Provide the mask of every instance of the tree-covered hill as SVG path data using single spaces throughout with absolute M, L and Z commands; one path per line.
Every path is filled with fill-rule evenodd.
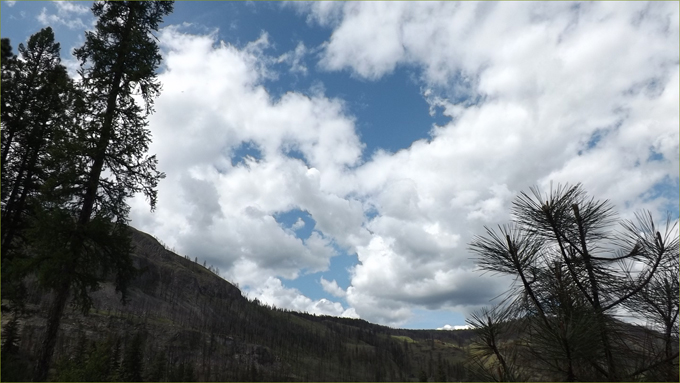
M 93 306 L 85 317 L 69 304 L 62 322 L 54 357 L 55 363 L 48 377 L 53 380 L 136 380 L 259 381 L 371 381 L 466 380 L 465 359 L 473 334 L 471 330 L 448 331 L 395 329 L 370 323 L 365 320 L 312 315 L 273 308 L 245 298 L 239 289 L 200 264 L 171 252 L 150 235 L 131 228 L 134 264 L 141 272 L 129 285 L 129 300 L 124 306 L 116 294 L 113 278 L 103 283 L 100 290 L 92 294 Z M 7 367 L 3 362 L 3 374 L 18 380 L 28 379 L 27 370 L 13 367 L 33 365 L 51 299 L 37 284 L 29 281 L 27 285 L 26 315 L 12 324 L 13 314 L 3 316 L 3 327 L 16 326 L 16 357 Z

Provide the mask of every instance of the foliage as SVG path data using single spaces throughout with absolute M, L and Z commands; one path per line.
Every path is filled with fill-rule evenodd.
M 13 315 L 11 319 L 6 324 L 2 331 L 1 364 L 1 374 L 4 381 L 23 381 L 31 378 L 26 374 L 28 363 L 22 355 L 19 348 L 20 332 L 19 319 L 17 315 Z
M 164 381 L 166 376 L 167 362 L 167 355 L 165 351 L 157 352 L 150 367 L 149 373 L 147 377 L 147 381 L 153 382 L 157 382 Z
M 59 146 L 64 132 L 71 121 L 69 110 L 75 103 L 75 90 L 64 66 L 60 64 L 60 45 L 54 41 L 53 30 L 48 27 L 31 36 L 26 46 L 19 44 L 20 58 L 3 51 L 2 80 L 2 158 L 0 162 L 2 169 L 2 280 L 3 298 L 11 300 L 12 310 L 21 310 L 24 291 L 21 280 L 31 267 L 25 263 L 30 256 L 27 233 L 37 220 L 36 211 L 40 207 L 41 191 L 45 188 L 52 171 L 53 154 Z M 8 41 L 4 46 L 10 49 Z
M 80 79 L 76 87 L 59 64 L 59 44 L 54 43 L 52 30 L 47 28 L 30 38 L 27 50 L 21 44 L 19 49 L 26 61 L 7 59 L 8 65 L 3 64 L 2 195 L 3 233 L 2 238 L 3 278 L 16 285 L 28 271 L 36 273 L 41 286 L 55 292 L 35 372 L 35 380 L 46 380 L 59 326 L 67 299 L 73 292 L 73 303 L 87 313 L 91 305 L 91 294 L 110 272 L 116 275 L 116 288 L 125 300 L 127 286 L 135 274 L 127 225 L 128 204 L 124 201 L 138 192 L 149 197 L 152 210 L 156 202 L 156 187 L 163 174 L 157 171 L 155 157 L 146 155 L 150 139 L 147 118 L 153 111 L 153 100 L 161 90 L 155 72 L 161 60 L 156 41 L 151 33 L 157 30 L 162 17 L 172 11 L 173 3 L 166 1 L 134 2 L 97 1 L 91 9 L 98 19 L 93 32 L 87 32 L 84 45 L 73 52 L 81 62 Z M 28 255 L 18 263 L 12 251 L 14 242 L 19 245 L 17 249 Z M 16 75 L 4 75 L 13 65 L 17 67 Z M 5 274 L 5 265 L 9 271 L 19 270 L 14 274 Z M 140 95 L 143 106 L 136 100 Z
M 143 371 L 143 352 L 142 348 L 143 344 L 143 340 L 141 335 L 137 332 L 127 344 L 126 344 L 124 356 L 121 365 L 121 370 L 120 375 L 121 381 L 130 382 L 137 382 L 142 381 Z
M 515 282 L 505 299 L 495 308 L 482 311 L 473 315 L 469 322 L 478 332 L 480 341 L 472 362 L 486 379 L 500 380 L 556 379 L 569 381 L 582 380 L 651 379 L 650 372 L 661 365 L 667 366 L 664 380 L 677 377 L 677 311 L 677 283 L 678 241 L 677 226 L 668 218 L 663 235 L 657 230 L 650 213 L 638 213 L 636 222 L 623 221 L 619 231 L 610 230 L 616 216 L 608 201 L 597 201 L 587 196 L 580 185 L 559 187 L 544 196 L 536 187 L 531 195 L 523 193 L 513 203 L 513 224 L 500 227 L 496 230 L 486 228 L 486 236 L 477 236 L 469 247 L 479 255 L 479 265 L 483 270 L 515 276 Z M 654 318 L 663 335 L 650 331 L 625 331 L 625 326 L 617 317 L 625 308 L 643 318 Z

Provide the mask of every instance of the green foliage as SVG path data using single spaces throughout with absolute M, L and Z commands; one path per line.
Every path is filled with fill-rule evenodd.
M 0 362 L 2 379 L 5 381 L 23 381 L 31 378 L 26 372 L 28 369 L 28 364 L 25 358 L 21 355 L 19 347 L 20 335 L 19 321 L 17 315 L 13 315 L 11 319 L 7 323 L 3 329 L 2 334 L 1 360 Z
M 13 55 L 12 48 L 10 43 L 10 39 L 6 38 L 2 38 L 1 41 L 1 64 L 4 66 L 7 60 L 8 60 L 13 57 Z
M 149 373 L 147 377 L 147 381 L 154 382 L 160 382 L 165 380 L 167 367 L 167 355 L 165 351 L 160 351 L 156 353 L 156 354 L 149 368 Z
M 179 363 L 174 367 L 170 367 L 169 379 L 167 380 L 174 382 L 193 382 L 197 381 L 195 372 L 194 367 L 192 363 L 187 361 Z M 245 380 L 252 381 L 254 380 L 246 379 Z
M 55 42 L 53 30 L 48 26 L 30 37 L 27 46 L 19 45 L 21 60 L 14 57 L 3 58 L 2 75 L 2 106 L 1 111 L 2 131 L 2 156 L 0 164 L 2 168 L 2 280 L 3 298 L 11 300 L 13 308 L 21 310 L 24 293 L 22 279 L 31 269 L 26 264 L 30 254 L 25 244 L 31 240 L 25 235 L 37 220 L 35 210 L 40 206 L 40 198 L 51 172 L 52 154 L 59 145 L 59 138 L 70 122 L 68 110 L 74 102 L 74 90 L 72 81 L 68 78 L 65 67 L 60 64 L 59 44 Z
M 21 296 L 21 281 L 28 272 L 35 272 L 42 287 L 53 290 L 55 294 L 36 367 L 35 380 L 46 380 L 62 314 L 68 297 L 72 292 L 74 304 L 87 313 L 91 305 L 90 293 L 111 273 L 116 275 L 116 288 L 126 299 L 126 287 L 135 274 L 130 255 L 131 250 L 127 225 L 129 208 L 125 201 L 137 193 L 145 194 L 155 208 L 157 183 L 165 176 L 156 170 L 156 158 L 146 154 L 150 141 L 147 117 L 153 110 L 153 100 L 161 90 L 155 72 L 161 60 L 156 41 L 152 35 L 165 15 L 172 11 L 173 3 L 168 1 L 99 1 L 91 8 L 98 20 L 93 31 L 87 32 L 85 44 L 73 52 L 81 62 L 79 82 L 75 85 L 59 62 L 59 46 L 50 27 L 30 37 L 27 47 L 18 45 L 23 60 L 11 59 L 9 42 L 3 43 L 2 88 L 2 288 L 16 298 Z M 135 97 L 138 93 L 142 96 L 142 106 Z
M 51 380 L 85 380 L 85 376 L 106 371 L 102 359 L 93 356 L 105 349 L 100 346 L 110 334 L 110 378 L 104 380 L 123 381 L 121 363 L 137 332 L 142 336 L 142 379 L 149 381 L 245 381 L 253 379 L 264 381 L 372 381 L 378 379 L 388 381 L 417 381 L 422 369 L 430 381 L 444 378 L 451 381 L 465 380 L 467 376 L 462 366 L 472 331 L 404 330 L 375 325 L 363 320 L 296 313 L 248 301 L 235 287 L 194 262 L 168 252 L 147 234 L 132 229 L 136 262 L 148 270 L 131 282 L 137 298 L 122 306 L 113 292 L 112 277 L 95 297 L 96 309 L 84 318 L 75 310 L 67 308 L 60 345 L 55 352 L 57 374 Z M 38 344 L 37 332 L 33 331 L 22 344 Z M 77 340 L 81 334 L 87 334 L 87 342 Z M 41 294 L 28 284 L 30 294 Z
M 10 355 L 14 355 L 18 354 L 19 348 L 19 325 L 18 318 L 15 314 L 8 322 L 3 329 L 2 334 L 2 345 L 0 350 L 2 353 L 3 358 Z
M 126 343 L 124 355 L 121 365 L 120 374 L 121 381 L 130 382 L 137 382 L 142 381 L 143 371 L 143 340 L 141 335 L 137 333 Z
M 28 265 L 37 275 L 42 286 L 57 290 L 65 277 L 59 271 L 67 269 L 71 275 L 71 284 L 74 288 L 73 301 L 85 314 L 91 307 L 90 293 L 99 289 L 100 283 L 110 273 L 116 273 L 116 290 L 122 292 L 125 300 L 127 286 L 137 273 L 132 263 L 129 233 L 126 226 L 110 222 L 103 217 L 95 216 L 84 229 L 80 229 L 69 212 L 62 209 L 37 209 L 38 220 L 30 232 L 35 255 Z M 71 246 L 76 235 L 80 240 L 82 250 L 75 263 Z
M 637 214 L 637 222 L 625 221 L 621 223 L 622 230 L 612 231 L 611 226 L 615 221 L 615 213 L 608 201 L 597 201 L 587 196 L 580 185 L 559 187 L 545 196 L 537 189 L 532 189 L 533 195 L 522 193 L 513 204 L 513 224 L 487 230 L 486 236 L 475 238 L 469 247 L 479 255 L 479 265 L 483 270 L 515 276 L 515 283 L 499 307 L 474 314 L 469 321 L 478 333 L 480 342 L 472 354 L 473 371 L 479 378 L 487 380 L 525 380 L 529 379 L 594 380 L 648 379 L 652 370 L 675 363 L 675 368 L 668 368 L 664 379 L 672 379 L 677 376 L 678 302 L 678 235 L 676 226 L 668 218 L 664 234 L 656 229 L 650 213 Z M 641 318 L 654 318 L 662 332 L 654 336 L 655 330 L 626 332 L 622 323 L 616 319 L 617 311 L 624 307 Z
M 113 363 L 117 356 L 115 350 L 116 341 L 113 337 L 109 337 L 101 341 L 90 341 L 88 345 L 86 338 L 81 335 L 71 356 L 64 356 L 57 364 L 57 381 L 118 381 L 116 368 L 117 364 Z

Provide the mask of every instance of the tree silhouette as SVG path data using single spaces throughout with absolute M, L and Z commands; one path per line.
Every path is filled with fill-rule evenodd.
M 656 353 L 640 344 L 638 335 L 615 317 L 626 307 L 637 312 L 640 300 L 648 302 L 647 311 L 659 311 L 658 319 L 665 329 L 664 341 L 671 340 L 677 345 L 677 303 L 669 310 L 655 310 L 654 305 L 667 307 L 673 298 L 672 281 L 677 285 L 678 271 L 668 266 L 676 264 L 679 256 L 677 226 L 668 218 L 663 236 L 655 226 L 650 213 L 637 214 L 637 222 L 623 221 L 618 232 L 611 229 L 616 217 L 610 203 L 589 198 L 579 183 L 575 186 L 561 186 L 545 195 L 534 187 L 531 195 L 522 192 L 513 203 L 513 223 L 494 230 L 486 228 L 486 236 L 476 236 L 470 245 L 471 250 L 478 254 L 480 266 L 483 270 L 515 276 L 515 281 L 505 300 L 495 309 L 477 314 L 468 322 L 482 333 L 482 338 L 501 364 L 506 378 L 515 370 L 522 370 L 528 378 L 575 380 L 602 380 L 641 379 L 654 367 L 674 362 L 677 375 L 677 347 L 666 341 L 663 353 Z M 513 366 L 488 340 L 488 335 L 498 323 L 512 326 L 507 331 L 516 338 L 514 343 L 526 347 L 516 361 L 524 367 Z M 667 292 L 656 296 L 651 293 L 668 284 Z
M 41 381 L 46 379 L 59 325 L 69 293 L 73 292 L 74 303 L 85 312 L 91 307 L 90 291 L 97 289 L 102 278 L 110 272 L 116 273 L 116 289 L 126 297 L 126 286 L 134 275 L 127 222 L 128 206 L 125 199 L 141 191 L 149 198 L 152 209 L 156 206 L 156 185 L 164 175 L 156 170 L 155 156 L 146 156 L 150 139 L 147 117 L 153 110 L 153 100 L 161 90 L 155 72 L 162 59 L 152 32 L 157 30 L 163 16 L 172 11 L 173 3 L 168 1 L 108 1 L 94 3 L 92 11 L 98 19 L 94 31 L 86 32 L 85 44 L 73 52 L 82 64 L 79 71 L 84 110 L 79 128 L 75 134 L 77 151 L 70 153 L 81 161 L 65 170 L 60 192 L 70 194 L 70 198 L 63 194 L 60 204 L 43 204 L 33 240 L 37 250 L 36 268 L 42 285 L 53 290 L 55 294 L 37 361 L 34 380 Z M 144 105 L 140 106 L 135 97 L 140 94 Z
M 54 41 L 54 33 L 48 26 L 30 37 L 26 46 L 19 44 L 20 59 L 13 57 L 3 58 L 2 75 L 2 157 L 1 161 L 2 173 L 1 189 L 2 193 L 2 278 L 3 298 L 11 301 L 15 307 L 22 306 L 20 302 L 25 294 L 22 287 L 21 280 L 27 271 L 26 260 L 28 256 L 25 245 L 29 230 L 36 221 L 36 211 L 40 193 L 47 181 L 51 168 L 52 155 L 56 146 L 71 121 L 68 111 L 73 105 L 75 92 L 65 67 L 60 64 L 60 45 Z
M 137 382 L 142 381 L 143 371 L 143 349 L 142 351 L 143 341 L 141 336 L 138 332 L 125 346 L 125 350 L 123 360 L 120 369 L 121 369 L 120 376 L 122 381 L 129 382 Z

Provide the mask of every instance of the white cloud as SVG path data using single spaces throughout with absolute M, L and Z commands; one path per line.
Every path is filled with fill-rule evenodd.
M 303 60 L 308 51 L 303 42 L 299 42 L 295 49 L 289 52 L 287 52 L 277 58 L 276 62 L 284 62 L 291 66 L 290 71 L 294 73 L 299 73 L 306 76 L 308 70 Z
M 510 280 L 478 274 L 466 248 L 473 235 L 481 233 L 483 226 L 507 222 L 513 196 L 535 184 L 581 182 L 593 196 L 610 199 L 626 218 L 642 206 L 656 212 L 669 203 L 677 205 L 676 195 L 649 197 L 654 186 L 666 182 L 677 192 L 679 166 L 678 3 L 418 3 L 360 3 L 292 5 L 309 14 L 308 20 L 333 28 L 332 38 L 322 47 L 321 66 L 329 70 L 348 70 L 360 78 L 377 79 L 390 74 L 400 64 L 420 69 L 427 100 L 453 119 L 450 123 L 432 128 L 430 140 L 421 140 L 396 153 L 378 152 L 361 164 L 362 145 L 342 101 L 325 97 L 322 89 L 308 97 L 291 91 L 274 103 L 261 83 L 275 74 L 269 66 L 278 59 L 267 56 L 267 35 L 242 50 L 215 42 L 215 35 L 191 36 L 167 27 L 161 34 L 166 68 L 160 77 L 165 87 L 150 123 L 155 138 L 150 152 L 159 154 L 160 168 L 169 175 L 160 185 L 158 211 L 149 216 L 141 199 L 133 200 L 133 223 L 186 253 L 207 259 L 264 302 L 311 312 L 350 314 L 383 324 L 400 325 L 412 317 L 412 308 L 447 309 L 463 312 L 487 303 L 506 288 Z M 351 285 L 343 292 L 349 307 L 326 300 L 314 301 L 282 285 L 279 278 L 328 269 L 334 243 L 357 255 L 360 263 L 350 271 Z M 306 210 L 317 223 L 311 237 L 303 242 L 275 221 L 274 214 L 295 209 Z M 231 153 L 244 142 L 252 142 L 263 156 L 232 166 Z M 319 280 L 326 292 L 342 294 L 336 283 Z M 284 155 L 292 149 L 304 154 L 305 162 Z M 471 96 L 477 102 L 458 102 L 461 96 Z
M 298 290 L 284 287 L 280 279 L 271 277 L 259 277 L 256 283 L 257 287 L 246 290 L 247 296 L 252 299 L 257 298 L 260 302 L 274 306 L 317 315 L 328 315 L 355 318 L 359 317 L 353 309 L 344 309 L 341 303 L 328 300 L 323 298 L 315 301 L 305 296 Z
M 464 330 L 469 329 L 472 327 L 469 325 L 456 325 L 452 326 L 448 324 L 447 324 L 442 327 L 436 329 L 439 330 Z
M 87 7 L 75 2 L 65 1 L 53 1 L 52 3 L 56 8 L 57 14 L 49 14 L 47 8 L 43 7 L 40 14 L 36 16 L 39 22 L 44 25 L 48 25 L 52 26 L 61 24 L 71 29 L 86 29 L 87 26 L 81 17 L 89 14 L 90 10 Z M 87 17 L 91 19 L 93 17 Z
M 328 177 L 341 177 L 346 166 L 355 164 L 360 159 L 361 147 L 351 119 L 345 116 L 341 102 L 320 96 L 311 98 L 295 93 L 287 93 L 275 104 L 259 84 L 270 69 L 265 67 L 266 35 L 242 50 L 225 44 L 213 48 L 215 35 L 195 36 L 180 33 L 177 28 L 167 28 L 159 34 L 165 53 L 165 71 L 160 77 L 165 90 L 156 103 L 157 113 L 151 118 L 151 128 L 155 138 L 150 152 L 157 153 L 161 169 L 169 175 L 160 185 L 158 211 L 152 215 L 143 210 L 142 198 L 134 200 L 133 219 L 144 229 L 151 230 L 183 253 L 197 255 L 225 270 L 227 275 L 248 260 L 250 267 L 273 277 L 297 278 L 301 273 L 327 270 L 330 258 L 337 254 L 330 242 L 348 243 L 361 233 L 362 212 L 360 203 L 343 199 L 327 188 Z M 304 242 L 275 220 L 273 215 L 294 209 L 308 210 L 316 222 L 316 230 Z M 262 152 L 262 159 L 248 159 L 232 166 L 231 155 L 243 142 L 251 142 Z M 288 157 L 283 153 L 293 148 L 304 155 L 307 163 Z M 229 279 L 247 286 L 245 273 L 234 273 Z M 322 172 L 327 179 L 323 183 L 320 176 Z
M 16 3 L 16 1 L 4 1 L 7 6 L 9 7 L 13 7 Z
M 415 142 L 411 147 L 393 154 L 380 152 L 355 172 L 351 187 L 380 212 L 366 227 L 374 234 L 370 244 L 356 246 L 361 264 L 355 268 L 347 299 L 360 315 L 398 322 L 408 315 L 384 315 L 398 302 L 414 305 L 430 301 L 442 308 L 468 297 L 481 303 L 501 283 L 475 276 L 480 284 L 462 297 L 457 295 L 470 286 L 454 275 L 467 276 L 471 264 L 464 246 L 482 226 L 508 221 L 510 204 L 514 195 L 536 183 L 547 189 L 549 182 L 583 182 L 591 195 L 612 200 L 625 217 L 641 207 L 657 211 L 677 197 L 669 196 L 646 200 L 651 188 L 669 178 L 674 186 L 678 179 L 678 4 L 629 4 L 623 7 L 602 3 L 442 3 L 342 3 L 342 15 L 324 49 L 320 65 L 327 70 L 350 70 L 354 75 L 372 80 L 388 75 L 399 65 L 413 65 L 422 69 L 422 77 L 431 106 L 441 106 L 454 121 L 432 130 L 432 140 Z M 314 21 L 326 12 L 313 4 L 306 7 Z M 589 149 L 588 141 L 599 131 L 608 132 L 595 147 Z M 455 98 L 464 95 L 481 101 L 474 105 L 456 103 Z M 649 161 L 650 149 L 664 156 L 661 161 Z
M 344 297 L 346 296 L 346 292 L 341 288 L 340 288 L 335 280 L 329 281 L 321 277 L 320 282 L 322 286 L 323 290 L 334 296 L 339 297 Z
M 304 227 L 305 226 L 305 222 L 300 218 L 298 218 L 298 219 L 291 227 L 292 230 L 295 231 L 300 229 Z
M 53 1 L 53 4 L 57 7 L 58 13 L 62 15 L 73 14 L 86 14 L 90 11 L 88 7 L 82 5 L 75 2 L 67 1 Z

